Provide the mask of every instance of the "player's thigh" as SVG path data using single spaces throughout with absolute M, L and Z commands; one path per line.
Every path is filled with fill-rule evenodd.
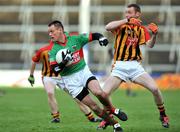
M 105 82 L 102 89 L 103 89 L 103 91 L 109 95 L 110 94 L 118 88 L 122 81 L 119 77 L 113 76 L 109 76 L 107 80 Z
M 91 80 L 87 85 L 89 90 L 95 95 L 99 95 L 102 94 L 103 90 L 102 90 L 100 85 L 98 81 L 99 80 Z
M 55 91 L 56 84 L 55 80 L 51 79 L 53 78 L 48 77 L 44 77 L 43 80 L 43 84 L 46 92 L 49 93 L 54 94 L 54 89 Z
M 152 77 L 147 73 L 144 73 L 138 77 L 134 80 L 134 82 L 141 85 L 151 91 L 153 91 L 157 89 L 157 87 L 156 83 Z

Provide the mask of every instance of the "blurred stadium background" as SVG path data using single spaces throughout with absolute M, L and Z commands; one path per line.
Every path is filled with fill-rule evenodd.
M 105 48 L 101 48 L 98 44 L 93 44 L 85 48 L 85 50 L 89 49 L 88 56 L 88 63 L 93 72 L 97 75 L 102 76 L 109 74 L 111 65 L 111 56 L 110 54 L 113 42 L 113 38 L 111 34 L 105 31 L 104 27 L 109 21 L 116 20 L 123 18 L 123 12 L 126 4 L 131 3 L 136 3 L 141 6 L 143 15 L 142 19 L 144 26 L 151 22 L 154 22 L 158 24 L 160 28 L 156 46 L 152 49 L 142 47 L 144 58 L 143 64 L 146 70 L 155 77 L 159 77 L 157 79 L 158 84 L 163 88 L 180 88 L 180 18 L 180 0 L 0 0 L 0 68 L 1 80 L 0 78 L 1 85 L 19 85 L 23 82 L 27 83 L 27 78 L 29 75 L 29 70 L 31 63 L 31 56 L 38 48 L 48 43 L 47 24 L 52 20 L 57 19 L 62 21 L 65 26 L 66 31 L 71 32 L 100 32 L 106 35 L 110 42 L 109 46 Z M 37 74 L 40 78 L 40 65 L 36 68 L 39 70 Z M 39 80 L 35 81 L 41 83 L 39 78 Z

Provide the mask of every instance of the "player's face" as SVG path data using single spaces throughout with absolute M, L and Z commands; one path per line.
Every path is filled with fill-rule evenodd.
M 60 27 L 55 27 L 54 25 L 50 25 L 52 26 L 48 27 L 48 32 L 50 37 L 52 41 L 58 41 L 63 39 L 61 38 L 65 36 L 63 35 L 64 33 L 63 29 Z
M 136 12 L 134 8 L 135 7 L 127 7 L 125 11 L 125 17 L 128 19 L 133 17 L 134 18 L 139 18 L 140 16 L 140 12 Z

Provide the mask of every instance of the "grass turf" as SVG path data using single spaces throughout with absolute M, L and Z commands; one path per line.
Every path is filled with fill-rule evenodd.
M 83 113 L 81 113 L 78 107 L 71 97 L 64 92 L 58 89 L 56 91 L 56 95 L 61 115 L 61 123 L 56 124 L 50 123 L 51 117 L 46 95 L 45 91 L 41 88 L 27 89 L 29 88 L 6 88 L 0 87 L 0 132 L 59 132 L 85 132 L 97 132 L 96 128 L 99 123 L 92 123 L 87 120 Z M 180 132 L 180 107 L 179 102 L 180 90 L 164 91 L 163 92 L 164 99 L 167 112 L 170 118 L 170 128 L 168 129 L 162 127 L 160 121 L 158 120 L 159 116 L 158 110 L 154 104 L 153 99 L 151 93 L 146 90 L 142 90 L 136 91 L 137 96 L 133 97 L 127 97 L 124 90 L 117 90 L 112 96 L 113 102 L 116 107 L 121 108 L 127 113 L 129 118 L 128 121 L 124 122 L 119 121 L 123 128 L 125 132 Z M 105 130 L 98 130 L 105 132 L 113 132 L 112 127 L 109 127 Z

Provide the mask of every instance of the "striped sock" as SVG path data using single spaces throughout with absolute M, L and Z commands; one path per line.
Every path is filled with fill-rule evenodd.
M 54 119 L 59 118 L 60 114 L 59 112 L 55 113 L 51 113 L 51 114 Z
M 166 116 L 164 104 L 158 104 L 157 106 L 161 116 Z
M 92 112 L 89 113 L 85 115 L 88 119 L 88 120 L 93 121 L 94 119 L 94 114 L 93 116 Z

